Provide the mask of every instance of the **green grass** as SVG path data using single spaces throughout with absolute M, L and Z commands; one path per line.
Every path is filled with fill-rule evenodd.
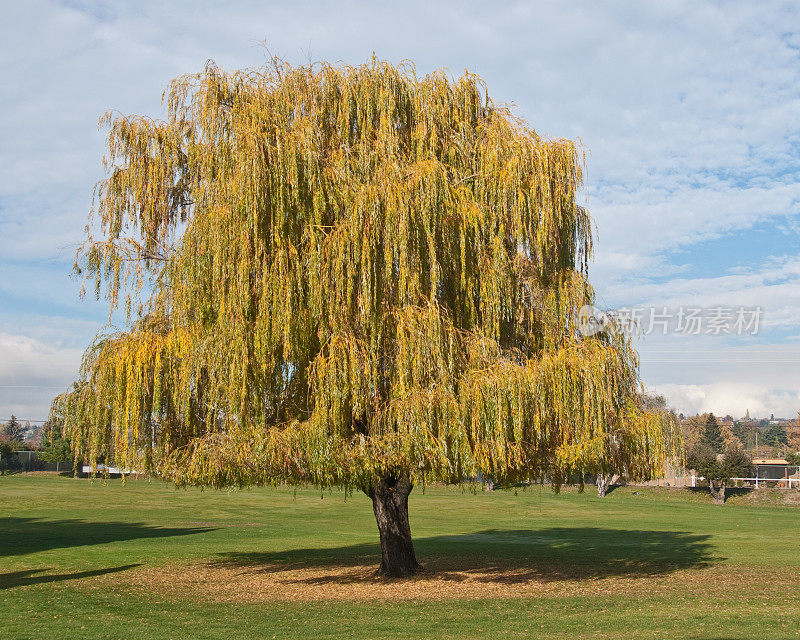
M 776 506 L 778 493 L 735 497 L 724 507 L 713 507 L 707 494 L 661 489 L 616 489 L 605 500 L 570 490 L 557 495 L 536 486 L 525 491 L 470 492 L 455 488 L 416 489 L 411 498 L 412 525 L 419 561 L 434 567 L 452 562 L 466 572 L 489 567 L 523 566 L 522 578 L 566 587 L 562 594 L 551 591 L 520 597 L 513 584 L 478 599 L 425 599 L 220 602 L 206 593 L 149 591 L 128 582 L 140 569 L 223 562 L 264 569 L 296 562 L 313 567 L 347 566 L 378 561 L 377 532 L 367 497 L 280 488 L 228 492 L 180 490 L 159 482 L 88 481 L 57 477 L 16 475 L 0 478 L 0 637 L 17 638 L 389 638 L 566 637 L 609 638 L 800 638 L 800 508 Z M 332 594 L 342 585 L 333 580 L 324 587 Z

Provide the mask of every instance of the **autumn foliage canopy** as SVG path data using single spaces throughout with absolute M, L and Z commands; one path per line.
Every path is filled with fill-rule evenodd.
M 420 78 L 410 64 L 396 66 L 376 60 L 355 67 L 320 64 L 295 68 L 276 59 L 264 69 L 226 72 L 209 63 L 203 72 L 174 80 L 165 94 L 166 120 L 108 114 L 107 178 L 98 186 L 95 211 L 75 268 L 129 318 L 125 330 L 101 334 L 86 352 L 79 381 L 53 407 L 82 459 L 147 470 L 178 483 L 218 487 L 283 482 L 362 488 L 387 475 L 406 475 L 413 481 L 461 482 L 483 473 L 499 482 L 546 479 L 557 485 L 575 472 L 591 472 L 612 463 L 632 479 L 656 474 L 678 446 L 672 421 L 639 405 L 636 354 L 626 336 L 611 327 L 588 337 L 578 332 L 577 313 L 594 298 L 587 271 L 592 249 L 592 221 L 575 196 L 582 183 L 583 154 L 571 140 L 543 138 L 490 97 L 481 79 L 468 73 L 457 80 L 440 71 Z

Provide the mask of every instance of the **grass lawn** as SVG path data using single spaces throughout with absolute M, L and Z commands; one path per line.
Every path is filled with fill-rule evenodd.
M 555 495 L 545 488 L 488 493 L 450 488 L 415 489 L 411 497 L 411 519 L 418 557 L 426 571 L 407 581 L 382 581 L 371 576 L 379 560 L 376 527 L 367 497 L 282 488 L 226 492 L 181 490 L 156 481 L 90 481 L 42 475 L 0 476 L 0 637 L 7 638 L 376 638 L 582 637 L 587 638 L 800 638 L 800 508 L 780 504 L 786 494 L 775 491 L 733 497 L 725 507 L 714 507 L 708 495 L 685 490 L 620 488 L 603 500 L 571 489 Z

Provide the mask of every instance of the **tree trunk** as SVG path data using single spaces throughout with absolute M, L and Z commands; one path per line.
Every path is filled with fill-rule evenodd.
M 598 497 L 601 498 L 605 497 L 607 490 L 612 483 L 612 482 L 616 474 L 598 474 L 596 482 L 597 488 Z
M 720 505 L 724 505 L 725 501 L 726 481 L 715 481 L 709 480 L 709 488 L 713 498 L 715 504 Z
M 413 487 L 408 475 L 399 477 L 384 477 L 377 481 L 366 493 L 372 500 L 380 537 L 382 555 L 380 567 L 377 572 L 378 575 L 389 577 L 407 577 L 422 569 L 417 562 L 412 541 L 408 513 L 408 497 Z

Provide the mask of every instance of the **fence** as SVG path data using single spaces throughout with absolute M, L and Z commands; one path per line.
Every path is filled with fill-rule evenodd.
M 758 475 L 749 478 L 741 477 L 729 478 L 737 482 L 749 482 L 756 488 L 760 488 L 760 484 L 763 485 L 772 482 L 776 483 L 776 486 L 780 487 L 782 482 L 788 489 L 796 488 L 800 488 L 800 466 L 795 473 L 797 477 L 789 476 L 787 470 L 787 475 L 783 477 L 759 477 Z M 691 475 L 691 487 L 696 487 L 697 480 L 705 480 L 706 477 Z
M 22 471 L 26 472 L 33 471 L 54 471 L 58 472 L 65 471 L 71 471 L 73 467 L 73 461 L 50 462 L 46 462 L 39 459 L 36 451 L 17 451 L 12 454 L 12 462 L 9 466 L 9 471 Z

